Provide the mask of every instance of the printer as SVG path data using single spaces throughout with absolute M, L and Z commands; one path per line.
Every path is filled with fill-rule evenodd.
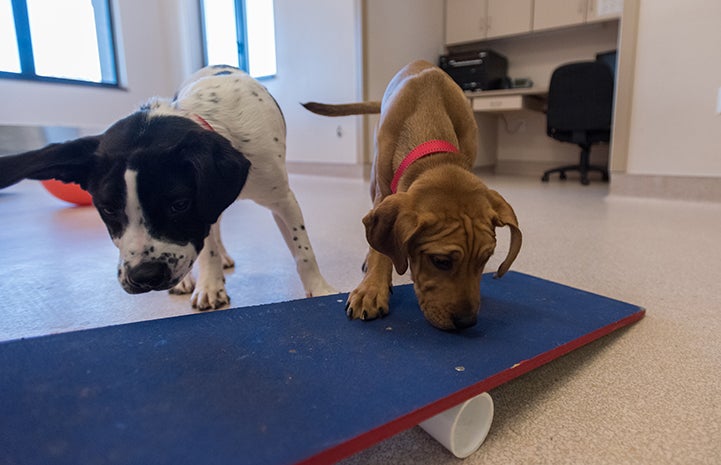
M 509 87 L 507 74 L 508 63 L 505 57 L 491 50 L 479 50 L 458 52 L 440 56 L 439 61 L 439 67 L 445 71 L 464 91 L 475 91 L 499 89 Z

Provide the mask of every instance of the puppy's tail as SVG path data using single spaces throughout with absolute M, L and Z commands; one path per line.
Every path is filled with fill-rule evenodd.
M 334 117 L 338 116 L 342 116 L 380 113 L 381 103 L 380 101 L 370 101 L 368 102 L 362 102 L 346 104 L 326 104 L 315 102 L 308 102 L 302 104 L 306 109 L 314 113 L 325 116 L 330 116 Z

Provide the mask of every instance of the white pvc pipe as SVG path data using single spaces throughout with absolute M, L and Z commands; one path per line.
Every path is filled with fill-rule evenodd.
M 476 451 L 484 441 L 490 429 L 494 413 L 494 407 L 492 397 L 487 393 L 483 393 L 462 403 L 423 422 L 419 425 L 428 433 L 458 458 L 466 458 Z

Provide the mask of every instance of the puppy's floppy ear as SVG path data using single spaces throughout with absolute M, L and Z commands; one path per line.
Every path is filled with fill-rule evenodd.
M 191 144 L 187 147 L 188 159 L 194 170 L 196 178 L 196 202 L 200 213 L 205 221 L 210 224 L 214 224 L 223 211 L 238 197 L 246 181 L 251 164 L 243 154 L 233 148 L 228 140 L 216 134 L 206 133 L 198 144 Z
M 94 154 L 100 141 L 101 136 L 90 136 L 62 143 L 51 144 L 41 149 L 14 155 L 0 157 L 0 189 L 7 187 L 24 179 L 34 179 L 38 180 L 55 179 L 65 182 L 73 182 L 79 184 L 82 188 L 87 188 L 88 174 L 93 166 Z
M 366 230 L 366 237 L 370 246 L 377 251 L 391 258 L 398 273 L 403 275 L 408 267 L 408 243 L 420 226 L 418 215 L 413 211 L 409 194 L 405 193 L 398 193 L 386 197 L 381 203 L 369 212 L 363 219 Z
M 495 213 L 493 217 L 493 223 L 495 227 L 509 226 L 511 234 L 511 240 L 509 250 L 505 259 L 501 264 L 494 278 L 499 278 L 506 273 L 517 256 L 521 248 L 522 242 L 522 234 L 518 226 L 518 221 L 512 208 L 500 194 L 493 190 L 487 190 L 487 197 Z

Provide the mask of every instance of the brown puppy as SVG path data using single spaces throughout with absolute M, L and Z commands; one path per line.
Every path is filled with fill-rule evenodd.
M 480 305 L 480 284 L 482 271 L 496 247 L 495 227 L 509 226 L 511 233 L 510 249 L 495 277 L 500 277 L 508 270 L 521 248 L 522 237 L 514 211 L 501 195 L 489 189 L 470 171 L 476 155 L 478 131 L 470 105 L 462 91 L 445 72 L 425 61 L 416 61 L 403 68 L 389 83 L 382 101 L 337 105 L 310 103 L 303 105 L 311 111 L 328 116 L 336 116 L 381 112 L 371 176 L 371 193 L 373 208 L 363 219 L 370 248 L 365 263 L 365 276 L 357 288 L 350 293 L 346 308 L 349 318 L 372 319 L 387 315 L 393 265 L 401 275 L 410 267 L 415 291 L 422 313 L 432 325 L 445 330 L 462 329 L 475 325 Z

